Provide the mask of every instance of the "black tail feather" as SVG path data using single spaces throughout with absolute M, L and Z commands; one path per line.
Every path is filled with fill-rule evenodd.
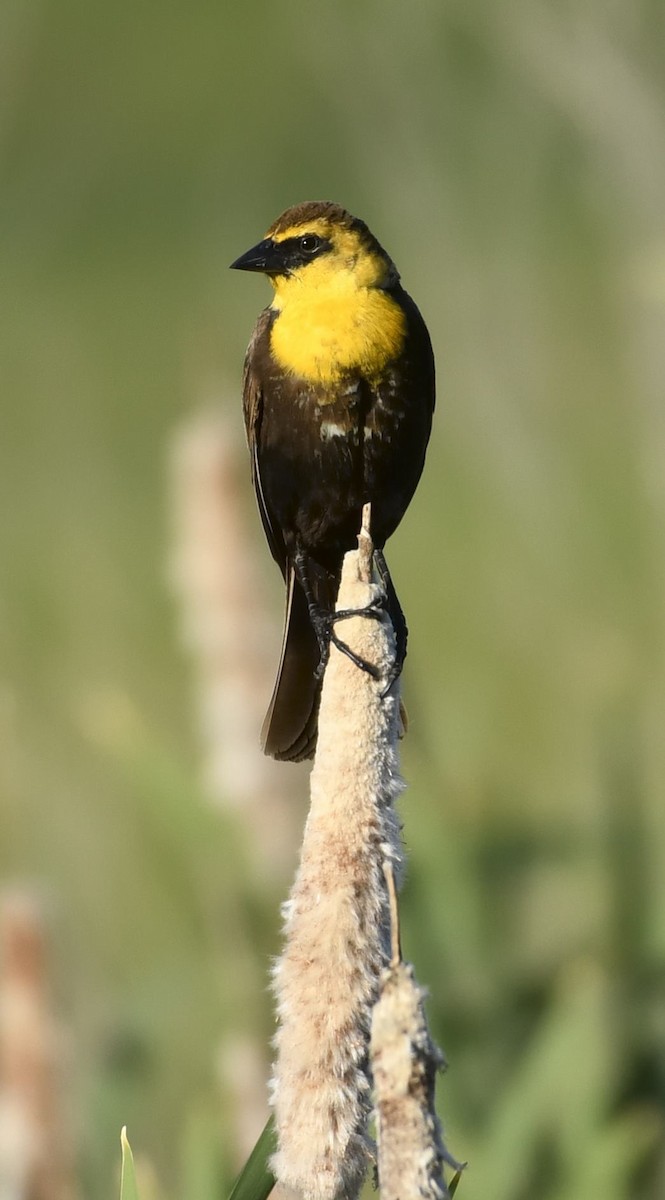
M 299 761 L 313 757 L 316 748 L 321 684 L 321 646 L 313 624 L 306 595 L 297 577 L 294 565 L 289 562 L 286 574 L 287 587 L 285 625 L 280 662 L 276 683 L 262 730 L 261 743 L 266 754 L 283 761 Z M 395 678 L 400 672 L 406 655 L 407 625 L 383 553 L 379 550 L 376 554 L 376 565 L 387 596 L 387 607 L 396 634 L 396 649 Z M 306 564 L 307 583 L 311 602 L 322 614 L 333 611 L 339 579 L 309 558 Z
M 294 569 L 291 565 L 288 570 L 285 624 L 281 656 L 275 688 L 263 726 L 261 738 L 264 753 L 281 760 L 298 761 L 313 756 L 316 744 L 320 690 L 320 682 L 316 676 L 320 655 L 319 645 L 310 620 L 307 600 L 296 578 Z

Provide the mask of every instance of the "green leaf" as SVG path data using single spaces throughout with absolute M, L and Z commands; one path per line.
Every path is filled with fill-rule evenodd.
M 271 1115 L 245 1165 L 240 1172 L 230 1194 L 229 1200 L 266 1200 L 276 1183 L 276 1179 L 269 1168 L 268 1161 L 276 1148 L 274 1122 Z
M 120 1200 L 139 1200 L 135 1174 L 133 1157 L 130 1145 L 127 1138 L 126 1127 L 122 1127 L 121 1136 L 122 1160 L 121 1177 Z
M 451 1200 L 455 1194 L 462 1176 L 463 1170 L 465 1168 L 461 1168 L 455 1173 L 448 1186 L 448 1193 Z

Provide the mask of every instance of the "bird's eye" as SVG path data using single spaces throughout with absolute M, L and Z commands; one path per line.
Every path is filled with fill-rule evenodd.
M 319 248 L 321 244 L 321 239 L 315 235 L 306 235 L 301 238 L 299 245 L 302 252 L 308 255 L 315 253 Z

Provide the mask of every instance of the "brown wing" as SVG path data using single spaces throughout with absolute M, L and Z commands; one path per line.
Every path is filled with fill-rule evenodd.
M 260 365 L 265 356 L 265 348 L 269 341 L 269 331 L 275 314 L 268 307 L 260 315 L 252 335 L 245 358 L 243 377 L 243 413 L 251 463 L 251 475 L 262 523 L 271 552 L 286 580 L 287 568 L 287 554 L 281 531 L 271 515 L 265 496 L 262 484 L 259 463 L 259 451 L 263 405 L 263 388 Z
M 293 566 L 288 560 L 283 535 L 267 503 L 261 477 L 260 464 L 261 425 L 263 417 L 263 364 L 269 361 L 269 332 L 274 315 L 267 308 L 259 317 L 246 354 L 243 381 L 243 411 L 251 462 L 251 473 L 262 523 L 272 555 L 279 565 L 287 585 L 285 626 L 279 667 L 273 694 L 264 723 L 261 739 L 265 753 L 279 759 L 298 761 L 313 754 L 316 741 L 320 683 L 316 675 L 320 654 L 317 640 L 310 621 L 306 599 L 296 580 Z

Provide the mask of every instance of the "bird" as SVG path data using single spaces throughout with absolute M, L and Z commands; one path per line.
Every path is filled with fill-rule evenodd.
M 406 654 L 408 628 L 382 551 L 411 501 L 423 469 L 435 403 L 435 367 L 430 335 L 418 308 L 403 287 L 393 261 L 364 222 L 333 202 L 308 201 L 286 209 L 270 226 L 264 238 L 230 265 L 233 269 L 266 274 L 274 290 L 272 303 L 260 313 L 246 353 L 243 375 L 243 410 L 254 490 L 268 545 L 286 583 L 286 614 L 278 675 L 260 737 L 265 754 L 280 760 L 297 761 L 314 756 L 322 675 L 331 639 L 365 669 L 334 632 L 335 604 L 344 554 L 356 547 L 363 506 L 371 502 L 371 532 L 377 565 L 396 637 L 395 677 L 400 673 Z

